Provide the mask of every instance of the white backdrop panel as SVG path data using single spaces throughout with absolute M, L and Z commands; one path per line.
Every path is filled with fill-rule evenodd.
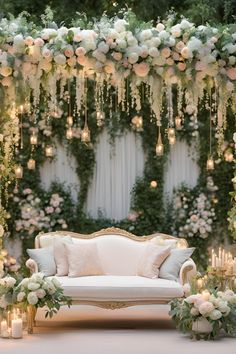
M 53 181 L 57 181 L 60 183 L 65 183 L 65 185 L 70 187 L 71 189 L 73 199 L 76 201 L 79 189 L 79 181 L 78 177 L 76 173 L 76 169 L 77 163 L 75 157 L 67 154 L 66 147 L 65 147 L 57 143 L 56 148 L 55 158 L 51 161 L 48 159 L 40 168 L 40 172 L 41 182 L 44 187 L 48 189 Z
M 120 137 L 116 137 L 114 145 L 110 145 L 108 132 L 104 130 L 104 131 L 101 135 L 96 148 L 96 164 L 93 179 L 88 192 L 86 210 L 89 215 L 95 218 L 99 217 L 99 209 L 105 217 L 120 220 L 128 216 L 130 206 L 131 192 L 137 176 L 142 176 L 144 167 L 144 162 L 145 158 L 141 143 L 141 138 L 131 132 L 128 132 Z
M 185 141 L 177 141 L 175 145 L 171 147 L 166 166 L 164 177 L 165 184 L 164 185 L 164 190 L 165 194 L 171 197 L 173 193 L 173 189 L 179 187 L 183 183 L 190 187 L 196 186 L 199 175 L 199 169 L 198 165 L 196 161 L 197 155 L 197 149 L 195 146 L 189 147 Z

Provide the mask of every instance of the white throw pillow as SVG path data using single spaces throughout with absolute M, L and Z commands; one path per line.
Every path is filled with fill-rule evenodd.
M 137 275 L 154 279 L 154 278 L 158 278 L 159 270 L 160 267 L 163 262 L 170 253 L 171 247 L 169 246 L 164 247 L 160 246 L 158 246 L 150 242 L 149 241 L 147 245 L 145 248 L 142 256 L 139 262 L 138 266 Z
M 75 244 L 69 245 L 71 244 L 65 244 L 69 266 L 69 271 L 68 276 L 71 277 L 92 276 L 93 275 L 105 275 L 99 258 L 97 246 L 95 243 L 90 242 L 88 243 Z
M 164 279 L 173 280 L 177 281 L 181 267 L 184 262 L 190 258 L 195 249 L 196 248 L 184 248 L 180 249 L 176 248 L 177 249 L 171 249 L 170 255 L 165 260 L 160 268 L 159 277 Z
M 28 249 L 27 248 L 27 252 L 30 258 L 31 258 L 37 263 L 39 270 L 39 272 L 41 272 L 45 274 L 45 276 L 50 276 L 55 275 L 56 271 L 56 264 L 54 258 L 54 254 L 53 247 L 46 247 L 48 248 Z
M 56 265 L 56 275 L 59 276 L 64 276 L 68 275 L 69 269 L 69 265 L 67 257 L 67 254 L 65 246 L 66 243 L 71 244 L 73 243 L 72 239 L 69 235 L 64 237 L 55 237 L 53 241 L 54 253 L 54 257 Z

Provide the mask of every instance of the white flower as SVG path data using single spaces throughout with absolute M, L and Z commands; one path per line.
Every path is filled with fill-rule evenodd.
M 44 298 L 46 295 L 46 291 L 43 289 L 38 289 L 36 292 L 37 297 L 40 299 Z
M 169 37 L 169 33 L 167 31 L 163 30 L 159 33 L 159 38 L 162 40 L 167 40 Z
M 199 315 L 199 312 L 197 308 L 193 307 L 192 307 L 190 311 L 191 315 L 195 316 Z
M 36 292 L 30 292 L 27 297 L 27 300 L 30 305 L 36 305 L 38 302 L 38 296 L 37 298 Z
M 183 58 L 187 59 L 192 57 L 192 54 L 188 47 L 184 47 L 181 51 L 181 54 Z
M 50 40 L 49 39 L 57 36 L 57 31 L 54 29 L 50 28 L 46 28 L 42 30 L 41 35 L 42 39 L 46 40 Z
M 61 283 L 60 282 L 57 278 L 53 277 L 51 280 L 51 281 L 55 286 L 55 287 L 59 288 L 58 287 L 60 288 L 61 287 Z
M 98 46 L 98 50 L 105 54 L 108 53 L 109 49 L 109 45 L 108 45 L 103 41 L 99 43 Z
M 214 309 L 215 310 L 212 310 L 209 314 L 210 319 L 215 320 L 217 320 L 221 318 L 222 317 L 222 313 L 218 310 Z
M 61 54 L 57 54 L 54 58 L 54 60 L 57 64 L 61 65 L 65 65 L 66 63 L 66 59 L 65 55 Z
M 3 285 L 5 285 L 6 287 L 13 288 L 16 282 L 16 279 L 12 277 L 8 276 L 0 280 L 0 284 Z M 2 283 L 3 280 L 3 284 Z
M 192 23 L 191 23 L 185 19 L 183 19 L 180 24 L 180 28 L 185 30 L 186 29 L 190 29 L 188 28 L 192 27 Z
M 201 305 L 200 304 L 198 311 L 199 309 L 199 311 L 202 315 L 206 315 L 210 313 L 210 312 L 214 310 L 214 307 L 212 303 L 208 301 L 203 302 Z
M 115 31 L 119 32 L 123 32 L 127 29 L 124 27 L 128 24 L 127 23 L 124 19 L 119 19 L 114 23 L 114 27 Z
M 159 22 L 156 26 L 157 31 L 159 32 L 163 31 L 165 27 L 164 24 L 160 23 Z
M 32 291 L 36 290 L 40 288 L 40 284 L 35 282 L 30 281 L 28 284 L 28 289 Z
M 57 34 L 60 38 L 61 37 L 67 34 L 68 33 L 68 29 L 65 27 L 61 27 L 57 30 Z
M 27 36 L 24 41 L 27 46 L 32 46 L 34 42 L 34 40 L 31 36 Z
M 159 54 L 159 52 L 157 48 L 155 47 L 151 47 L 149 50 L 149 55 L 154 58 L 158 56 Z
M 152 37 L 152 33 L 151 29 L 145 29 L 147 30 L 142 30 L 139 36 L 140 37 L 140 41 L 142 41 L 142 42 L 147 40 L 151 38 Z
M 178 38 L 176 37 L 180 37 L 181 33 L 181 31 L 180 24 L 178 24 L 172 27 L 171 28 L 171 33 L 174 37 Z
M 34 42 L 35 46 L 40 47 L 42 47 L 44 44 L 44 42 L 42 38 L 38 37 L 39 38 L 34 39 Z
M 129 54 L 128 59 L 129 63 L 133 64 L 137 62 L 139 58 L 139 55 L 137 53 L 133 52 L 134 53 Z
M 17 296 L 17 300 L 18 302 L 22 302 L 24 299 L 26 295 L 26 293 L 22 291 L 20 292 L 19 292 Z
M 123 39 L 118 39 L 116 40 L 117 46 L 121 49 L 125 49 L 127 46 L 127 42 Z

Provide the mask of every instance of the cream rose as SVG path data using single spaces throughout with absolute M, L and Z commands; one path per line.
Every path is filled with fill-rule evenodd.
M 236 68 L 231 68 L 227 70 L 227 76 L 232 80 L 236 80 Z
M 168 58 L 170 56 L 171 52 L 171 51 L 167 46 L 165 49 L 164 47 L 161 51 L 161 56 L 164 58 Z
M 7 77 L 11 75 L 12 73 L 12 68 L 8 66 L 4 66 L 0 68 L 0 74 L 5 77 Z
M 177 66 L 180 71 L 185 71 L 186 67 L 186 64 L 181 62 L 180 61 L 177 65 Z
M 44 44 L 44 40 L 41 38 L 39 37 L 34 40 L 34 44 L 39 47 L 42 47 Z
M 122 58 L 122 53 L 118 52 L 113 52 L 112 57 L 113 55 L 113 57 L 116 61 L 120 61 Z
M 82 47 L 78 47 L 75 51 L 75 54 L 78 56 L 84 56 L 86 54 L 86 50 Z
M 181 51 L 181 54 L 183 58 L 187 59 L 192 57 L 192 54 L 188 47 L 184 47 Z
M 38 302 L 38 296 L 37 298 L 36 292 L 30 292 L 27 297 L 27 300 L 30 305 L 36 305 Z
M 163 31 L 165 28 L 164 24 L 160 23 L 159 22 L 156 26 L 156 30 L 159 32 Z
M 143 62 L 139 64 L 135 64 L 133 67 L 135 74 L 140 77 L 144 77 L 148 75 L 150 68 L 148 63 Z

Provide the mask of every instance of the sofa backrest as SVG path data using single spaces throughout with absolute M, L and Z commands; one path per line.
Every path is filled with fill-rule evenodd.
M 35 244 L 35 248 L 47 247 L 52 246 L 54 237 L 61 237 L 70 235 L 74 244 L 92 243 L 96 243 L 98 248 L 99 257 L 102 264 L 103 269 L 106 274 L 117 275 L 136 275 L 137 267 L 142 252 L 146 246 L 146 241 L 149 241 L 154 238 L 159 238 L 166 243 L 172 243 L 176 241 L 177 247 L 186 247 L 186 241 L 181 239 L 176 239 L 168 235 L 158 234 L 147 236 L 135 236 L 123 230 L 115 228 L 109 228 L 90 235 L 84 235 L 67 232 L 54 232 L 45 234 L 41 234 L 36 237 Z

